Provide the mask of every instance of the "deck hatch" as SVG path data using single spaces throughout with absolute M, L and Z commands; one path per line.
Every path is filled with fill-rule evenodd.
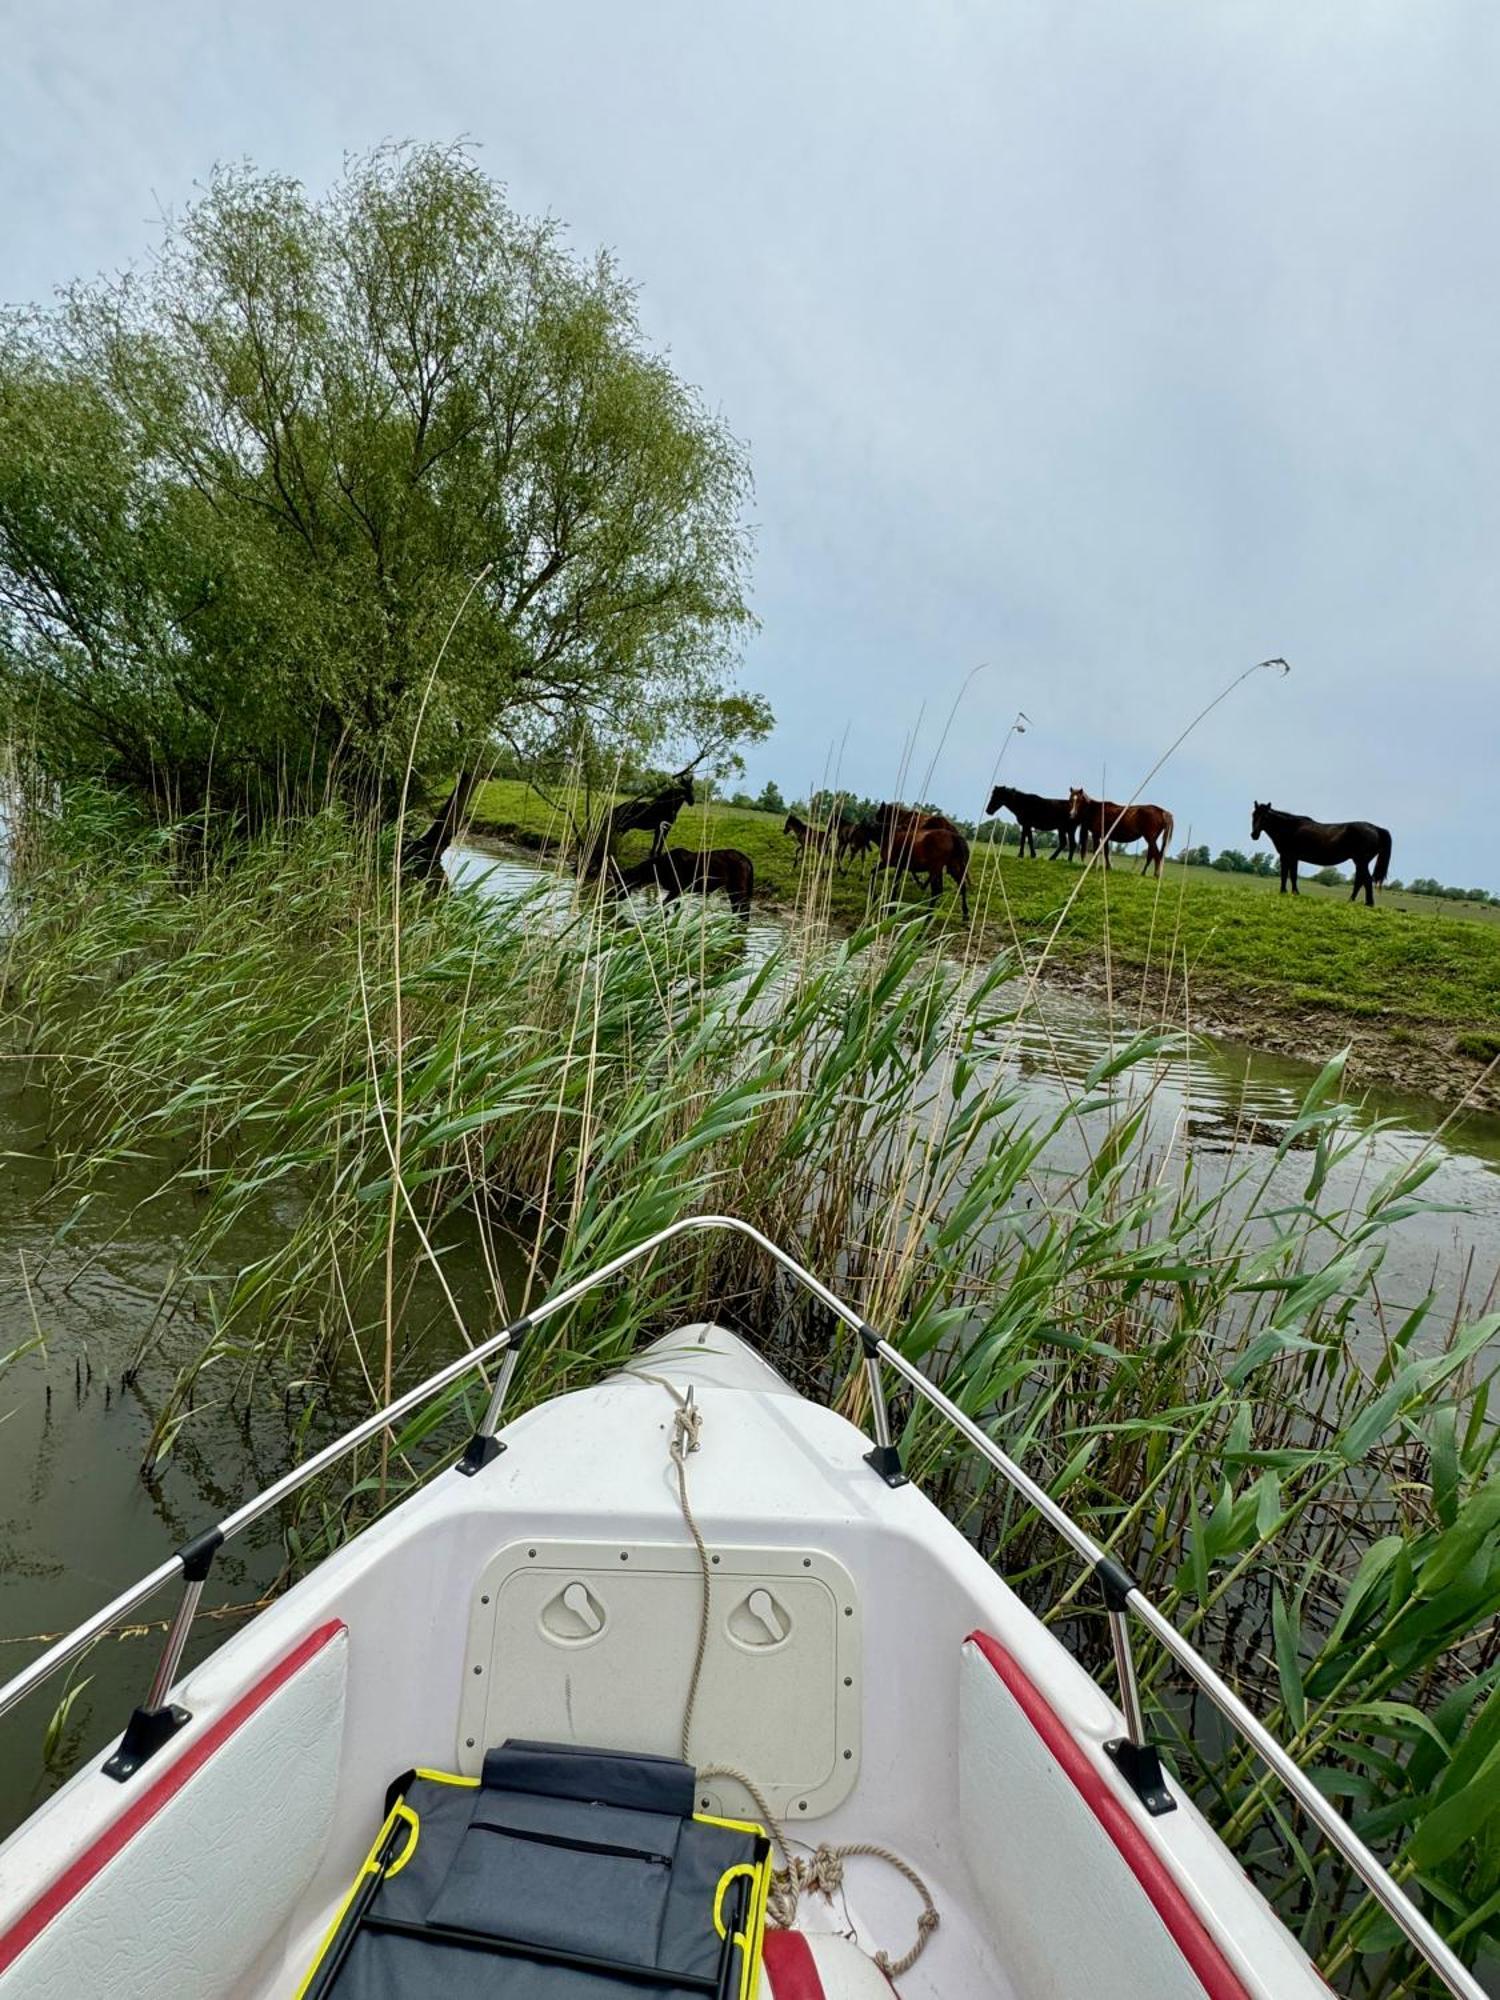
M 532 1536 L 497 1550 L 475 1583 L 461 1696 L 457 1768 L 472 1776 L 479 1772 L 483 1745 L 513 1736 L 612 1745 L 675 1754 L 701 1617 L 701 1574 L 694 1549 L 673 1543 L 549 1541 Z M 821 1550 L 715 1545 L 712 1554 L 710 1642 L 695 1712 L 692 1751 L 697 1764 L 732 1765 L 753 1775 L 774 1813 L 800 1821 L 830 1813 L 852 1790 L 860 1765 L 860 1605 L 852 1580 L 842 1564 Z M 732 1781 L 717 1778 L 699 1793 L 699 1808 L 747 1814 L 753 1804 Z

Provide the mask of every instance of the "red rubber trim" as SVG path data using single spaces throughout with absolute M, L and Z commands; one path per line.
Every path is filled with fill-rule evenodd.
M 773 2000 L 824 2000 L 824 1987 L 806 1938 L 797 1932 L 786 1930 L 767 1930 L 763 1944 L 763 1968 L 769 1978 Z
M 1251 2000 L 1250 1994 L 1156 1848 L 1034 1683 L 998 1639 L 978 1630 L 967 1638 L 991 1665 L 1126 1862 L 1210 2000 Z
M 329 1642 L 347 1630 L 342 1620 L 331 1620 L 311 1632 L 243 1694 L 182 1753 L 126 1810 L 77 1856 L 0 1937 L 0 1972 L 4 1971 L 52 1921 L 164 1807 L 224 1743 Z

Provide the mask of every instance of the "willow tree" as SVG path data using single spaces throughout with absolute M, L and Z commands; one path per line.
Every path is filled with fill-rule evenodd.
M 88 773 L 165 793 L 177 810 L 217 797 L 254 807 L 335 787 L 390 804 L 412 766 L 420 784 L 480 765 L 496 745 L 548 742 L 580 722 L 640 764 L 725 717 L 742 737 L 764 731 L 768 712 L 732 687 L 745 610 L 747 465 L 740 445 L 642 338 L 632 290 L 607 255 L 585 262 L 568 251 L 555 222 L 522 219 L 464 150 L 392 148 L 355 160 L 327 198 L 251 170 L 219 171 L 138 275 L 73 289 L 54 310 L 11 317 L 0 339 L 0 660 L 10 716 L 54 775 Z

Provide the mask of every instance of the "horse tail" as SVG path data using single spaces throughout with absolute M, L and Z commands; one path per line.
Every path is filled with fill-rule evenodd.
M 1175 823 L 1173 815 L 1169 810 L 1163 809 L 1162 850 L 1164 856 L 1168 851 L 1174 835 Z
M 1382 884 L 1386 880 L 1392 852 L 1392 837 L 1390 831 L 1382 827 L 1377 827 L 1378 841 L 1377 854 L 1373 871 L 1373 881 L 1377 884 Z

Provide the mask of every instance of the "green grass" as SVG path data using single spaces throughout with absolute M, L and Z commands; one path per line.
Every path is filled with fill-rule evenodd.
M 1139 862 L 1124 858 L 1106 874 L 975 846 L 971 861 L 970 894 L 981 951 L 1011 950 L 1030 969 L 1043 954 L 1074 965 L 1108 960 L 1118 974 L 1152 968 L 1180 995 L 1184 973 L 1189 992 L 1231 996 L 1243 1015 L 1257 1008 L 1322 1008 L 1360 1020 L 1441 1023 L 1468 1029 L 1500 1018 L 1500 925 L 1430 914 L 1431 899 L 1382 900 L 1374 910 L 1348 903 L 1345 892 L 1311 889 L 1298 898 L 1279 896 L 1275 882 L 1172 864 L 1159 883 L 1138 873 Z M 758 900 L 789 908 L 801 895 L 795 845 L 783 832 L 781 816 L 714 805 L 685 810 L 672 829 L 673 844 L 739 847 L 755 862 Z M 566 827 L 559 815 L 522 781 L 496 781 L 482 787 L 474 802 L 477 826 L 555 842 Z M 870 909 L 871 872 L 853 865 L 843 874 L 819 869 L 813 898 L 837 923 L 852 927 L 865 919 Z M 952 931 L 962 927 L 949 894 L 938 921 Z M 630 836 L 621 854 L 644 853 L 648 839 Z M 916 904 L 926 891 L 908 881 L 899 893 Z

